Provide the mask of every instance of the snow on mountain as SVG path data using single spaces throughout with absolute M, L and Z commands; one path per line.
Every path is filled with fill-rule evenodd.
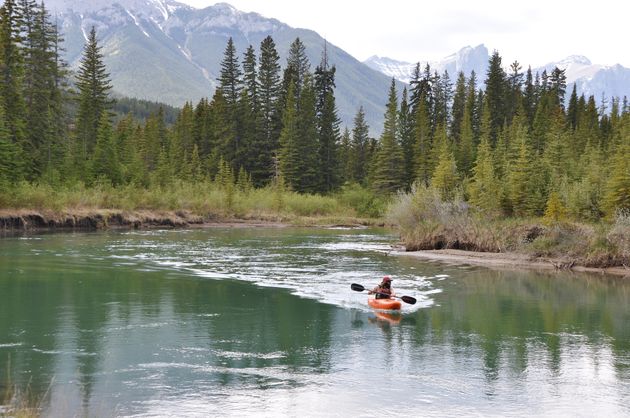
M 362 62 L 375 70 L 376 70 L 390 77 L 392 77 L 400 81 L 408 84 L 412 77 L 415 65 L 411 63 L 400 61 L 385 57 L 380 57 L 375 55 Z
M 605 66 L 592 64 L 592 63 L 587 57 L 579 55 L 572 55 L 560 61 L 549 63 L 535 70 L 536 71 L 541 72 L 545 70 L 549 73 L 556 67 L 565 70 L 565 74 L 567 78 L 567 83 L 572 83 L 579 79 L 583 79 L 585 78 L 590 79 L 598 72 L 603 69 L 608 69 Z
M 619 65 L 609 66 L 598 64 L 593 64 L 587 57 L 579 55 L 572 55 L 559 61 L 549 63 L 541 67 L 532 69 L 533 74 L 545 72 L 549 74 L 556 67 L 565 70 L 567 85 L 567 99 L 575 83 L 578 96 L 583 94 L 587 97 L 593 95 L 598 105 L 605 98 L 630 96 L 630 69 Z M 461 70 L 468 76 L 473 69 L 477 75 L 477 80 L 480 86 L 483 86 L 488 64 L 489 55 L 486 47 L 482 44 L 473 48 L 469 46 L 461 49 L 457 53 L 450 55 L 439 61 L 429 62 L 432 70 L 441 73 L 446 69 L 453 80 Z M 364 63 L 374 69 L 408 84 L 413 74 L 415 64 L 395 60 L 390 58 L 374 56 L 367 59 Z M 427 62 L 420 62 L 422 71 Z
M 578 95 L 584 94 L 586 97 L 593 96 L 599 105 L 603 98 L 619 97 L 630 96 L 630 69 L 617 64 L 612 66 L 593 64 L 588 58 L 578 55 L 572 55 L 562 60 L 549 63 L 532 71 L 542 73 L 543 69 L 549 73 L 556 67 L 565 70 L 567 85 L 567 100 L 574 84 L 576 87 L 576 91 Z
M 240 57 L 250 44 L 256 49 L 265 37 L 271 35 L 281 58 L 280 64 L 285 65 L 290 45 L 298 36 L 304 44 L 312 68 L 320 62 L 325 44 L 330 64 L 336 66 L 336 94 L 339 116 L 350 127 L 359 106 L 363 106 L 371 131 L 376 135 L 382 128 L 382 120 L 390 81 L 387 77 L 363 64 L 313 31 L 291 27 L 275 19 L 266 18 L 256 13 L 243 12 L 226 3 L 219 3 L 199 10 L 173 0 L 46 0 L 46 7 L 56 18 L 64 38 L 65 58 L 75 70 L 81 58 L 87 35 L 94 26 L 104 55 L 104 61 L 110 74 L 114 90 L 119 94 L 180 106 L 189 101 L 195 102 L 204 97 L 211 97 L 215 90 L 227 41 L 231 38 Z
M 428 63 L 432 71 L 436 71 L 441 74 L 446 70 L 453 80 L 461 70 L 468 76 L 473 69 L 476 72 L 478 81 L 482 81 L 485 76 L 489 57 L 488 50 L 483 43 L 473 48 L 469 46 L 463 48 L 439 61 L 419 61 L 421 72 Z M 376 70 L 381 72 L 389 77 L 393 77 L 402 82 L 409 83 L 413 75 L 416 64 L 400 61 L 385 57 L 373 56 L 364 61 L 365 64 Z

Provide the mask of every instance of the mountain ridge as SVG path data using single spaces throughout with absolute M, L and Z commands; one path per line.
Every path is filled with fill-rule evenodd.
M 227 3 L 221 3 L 201 9 L 194 8 L 172 0 L 135 0 L 110 2 L 106 0 L 50 0 L 47 4 L 48 10 L 56 11 L 65 40 L 65 57 L 72 68 L 77 68 L 87 34 L 94 25 L 115 91 L 124 95 L 180 106 L 189 101 L 195 102 L 204 97 L 211 97 L 216 87 L 227 39 L 232 37 L 238 54 L 241 58 L 250 44 L 258 51 L 261 40 L 271 34 L 280 57 L 280 66 L 285 67 L 290 44 L 298 37 L 304 43 L 312 70 L 320 62 L 323 50 L 326 45 L 329 63 L 336 66 L 336 93 L 339 118 L 350 128 L 359 106 L 363 107 L 372 132 L 377 135 L 381 129 L 386 100 L 391 78 L 366 66 L 347 53 L 311 30 L 292 27 L 276 19 L 264 17 L 256 12 L 242 12 Z
M 558 61 L 554 61 L 532 69 L 533 74 L 545 72 L 549 73 L 556 67 L 565 70 L 567 81 L 567 101 L 574 84 L 578 95 L 593 96 L 599 105 L 605 97 L 622 97 L 630 95 L 630 69 L 619 64 L 611 65 L 593 64 L 590 59 L 582 55 L 570 55 Z M 476 72 L 478 85 L 483 86 L 486 73 L 489 56 L 487 48 L 482 44 L 475 47 L 465 47 L 439 61 L 428 62 L 433 71 L 440 73 L 447 69 L 452 80 L 462 70 L 467 77 L 472 69 Z M 387 57 L 373 56 L 364 61 L 365 64 L 389 76 L 406 83 L 410 81 L 416 64 L 400 61 Z M 422 71 L 427 62 L 420 62 Z

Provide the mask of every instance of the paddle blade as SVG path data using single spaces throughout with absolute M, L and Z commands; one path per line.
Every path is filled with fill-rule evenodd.
M 405 302 L 412 305 L 416 303 L 416 299 L 412 297 L 408 296 L 402 296 L 401 299 Z
M 360 292 L 365 290 L 364 286 L 363 286 L 359 284 L 354 283 L 352 284 L 351 285 L 351 289 L 355 291 L 359 291 Z

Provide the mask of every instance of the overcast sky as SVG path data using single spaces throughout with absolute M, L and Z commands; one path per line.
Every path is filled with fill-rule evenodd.
M 291 26 L 312 29 L 359 60 L 364 60 L 373 54 L 410 62 L 441 59 L 465 46 L 474 46 L 483 43 L 491 50 L 498 49 L 505 65 L 515 60 L 526 66 L 538 66 L 573 55 L 584 55 L 597 64 L 611 65 L 618 63 L 630 68 L 629 25 L 630 0 L 604 0 L 584 2 L 576 0 L 529 0 L 525 2 L 480 0 L 384 0 L 376 1 L 312 0 L 306 1 L 290 0 L 230 0 L 230 4 L 242 11 L 254 11 L 266 17 L 273 17 Z M 214 0 L 178 0 L 200 8 L 215 4 Z

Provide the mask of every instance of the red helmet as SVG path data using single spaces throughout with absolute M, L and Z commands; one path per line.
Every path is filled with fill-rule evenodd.
M 382 282 L 385 283 L 391 282 L 393 280 L 388 276 L 384 276 Z

